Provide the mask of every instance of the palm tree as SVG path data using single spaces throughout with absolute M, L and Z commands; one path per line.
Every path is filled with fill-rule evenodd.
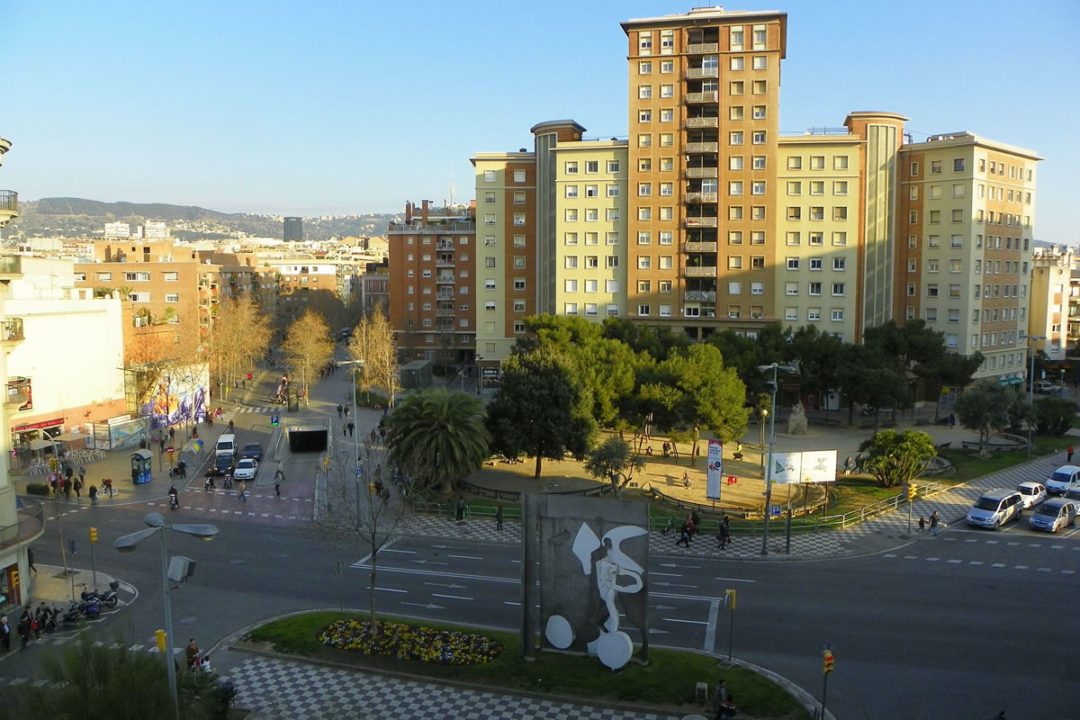
M 437 487 L 442 494 L 449 495 L 452 490 L 452 483 L 480 467 L 489 454 L 490 437 L 485 424 L 485 412 L 482 403 L 468 394 L 439 388 L 410 396 L 400 403 L 388 417 L 388 445 L 391 459 L 402 472 L 412 477 L 417 489 Z

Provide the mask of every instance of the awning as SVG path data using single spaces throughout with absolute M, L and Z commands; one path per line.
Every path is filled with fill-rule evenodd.
M 30 449 L 35 451 L 54 446 L 55 442 L 53 440 L 41 439 L 35 439 L 30 442 Z
M 56 436 L 53 439 L 57 441 L 68 442 L 87 438 L 89 435 L 82 433 L 69 431 Z

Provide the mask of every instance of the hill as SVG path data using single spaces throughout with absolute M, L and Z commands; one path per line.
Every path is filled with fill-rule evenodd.
M 184 206 L 161 203 L 104 202 L 79 198 L 43 198 L 39 200 L 20 203 L 20 215 L 4 231 L 4 238 L 12 240 L 36 237 L 102 237 L 105 222 L 127 222 L 138 225 L 151 221 L 166 222 L 173 236 L 180 240 L 233 238 L 248 236 L 282 238 L 282 222 L 280 217 L 246 213 L 224 213 L 195 206 Z M 387 223 L 396 217 L 391 214 L 369 214 L 324 218 L 304 218 L 304 239 L 321 240 L 346 236 L 368 236 L 385 234 Z

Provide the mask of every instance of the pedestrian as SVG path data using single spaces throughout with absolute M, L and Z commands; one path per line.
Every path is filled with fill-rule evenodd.
M 78 476 L 80 481 L 85 484 L 85 467 L 80 465 L 78 469 Z
M 189 642 L 185 649 L 186 669 L 192 669 L 199 656 L 199 648 L 194 638 L 189 638 Z
M 504 517 L 503 509 L 503 505 L 499 503 L 496 509 L 495 518 L 497 527 L 496 529 L 500 531 L 503 529 Z
M 919 531 L 921 533 L 925 531 L 926 521 L 925 517 L 920 516 L 918 521 Z
M 369 437 L 371 444 L 376 444 L 378 435 L 375 428 L 373 428 L 370 433 Z
M 164 437 L 159 438 L 159 452 L 163 454 L 165 451 L 165 447 L 166 445 Z
M 0 644 L 3 648 L 4 652 L 10 652 L 11 630 L 7 614 L 0 616 Z
M 274 479 L 274 488 L 276 497 L 280 498 L 281 495 L 280 486 L 284 476 L 280 468 L 275 472 Z
M 98 490 L 95 484 L 91 484 L 88 489 L 88 496 L 90 500 L 92 505 L 96 505 L 97 501 Z
M 348 425 L 347 423 L 343 423 L 342 428 L 343 433 L 343 437 L 347 437 L 348 435 Z
M 1070 444 L 1067 448 L 1067 463 L 1071 463 L 1073 458 L 1074 450 L 1074 446 Z
M 463 498 L 459 496 L 456 505 L 456 519 L 458 523 L 463 522 L 466 506 L 465 502 Z
M 37 575 L 37 570 L 34 559 L 34 554 L 32 548 L 28 548 L 27 553 L 28 566 L 32 573 L 33 574 Z
M 72 483 L 73 489 L 75 493 L 77 499 L 81 499 L 81 491 L 83 484 L 80 478 L 76 477 Z
M 339 403 L 336 408 L 339 418 L 343 418 L 343 406 Z
M 177 467 L 181 478 L 186 479 L 186 462 L 181 459 L 178 463 Z
M 239 500 L 246 503 L 246 481 L 240 480 L 237 486 L 238 492 L 238 496 Z
M 741 441 L 737 441 L 735 451 L 733 455 L 733 459 L 739 461 L 743 460 L 743 446 Z
M 721 705 L 717 713 L 717 718 L 726 718 L 735 717 L 737 713 L 737 709 L 733 701 L 733 695 L 729 693 Z
M 107 493 L 110 498 L 114 497 L 114 492 L 113 483 L 111 478 L 103 478 L 102 481 L 102 492 Z
M 170 442 L 174 441 L 175 437 L 175 428 L 171 427 L 168 429 L 168 433 Z
M 665 536 L 669 534 L 674 528 L 674 517 L 669 517 L 667 523 L 661 531 L 661 534 Z
M 676 542 L 676 546 L 683 545 L 688 549 L 692 536 L 694 528 L 694 523 L 690 516 L 687 516 L 682 526 L 679 539 Z
M 727 544 L 730 542 L 730 521 L 728 516 L 724 515 L 718 525 L 718 545 L 720 549 L 726 549 Z
M 691 481 L 687 471 L 684 472 L 682 479 L 682 483 L 684 488 L 691 488 Z
M 938 511 L 935 510 L 931 515 L 929 521 L 931 532 L 934 536 L 938 536 L 938 529 L 940 521 Z
M 714 706 L 716 709 L 716 720 L 718 720 L 723 717 L 722 712 L 721 712 L 725 702 L 727 701 L 727 689 L 726 682 L 723 678 L 719 678 L 714 693 Z
M 29 643 L 32 623 L 33 619 L 33 615 L 30 604 L 27 604 L 24 609 L 20 617 L 17 629 L 20 635 L 21 642 L 21 646 L 24 650 Z
M 350 409 L 347 405 L 344 408 L 344 417 L 347 418 L 350 416 Z
M 41 635 L 41 630 L 45 627 L 49 612 L 43 600 L 41 602 L 35 612 L 31 627 L 36 639 L 40 639 Z
M 850 475 L 855 468 L 855 464 L 854 460 L 852 456 L 847 456 L 844 462 L 844 475 Z
M 60 481 L 62 485 L 61 489 L 64 494 L 66 499 L 70 500 L 71 493 L 72 489 L 72 484 L 70 480 L 62 477 Z

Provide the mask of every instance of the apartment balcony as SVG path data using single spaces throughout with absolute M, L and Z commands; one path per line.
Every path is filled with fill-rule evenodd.
M 456 314 L 454 309 L 438 309 L 436 312 L 436 317 L 441 318 L 454 318 Z
M 704 54 L 714 54 L 719 52 L 719 43 L 697 43 L 687 45 L 687 54 L 695 55 Z
M 436 247 L 437 250 L 442 251 L 451 251 L 455 250 L 454 242 L 450 241 L 439 241 Z
M 699 242 L 689 241 L 684 243 L 683 244 L 683 252 L 691 253 L 695 252 L 714 253 L 718 251 L 718 242 Z
M 436 298 L 438 300 L 454 300 L 455 298 L 453 291 L 447 292 L 441 291 L 437 293 Z
M 0 319 L 0 343 L 7 345 L 21 343 L 24 339 L 23 318 L 9 318 Z
M 716 228 L 718 225 L 718 217 L 689 217 L 685 219 L 685 227 L 690 228 Z
M 685 151 L 690 154 L 701 153 L 717 153 L 719 150 L 719 142 L 690 142 L 685 144 Z
M 451 273 L 447 274 L 441 273 L 435 277 L 436 283 L 455 283 L 455 276 Z
M 684 296 L 684 302 L 715 302 L 716 298 L 716 291 L 685 291 Z
M 714 103 L 718 102 L 718 91 L 704 91 L 706 92 L 690 93 L 685 94 L 685 100 L 687 104 L 693 104 Z
M 456 266 L 455 260 L 440 259 L 436 259 L 436 267 L 441 268 L 452 268 Z
M 687 203 L 698 204 L 706 203 L 715 204 L 718 202 L 718 193 L 712 192 L 688 192 L 683 195 Z
M 5 402 L 9 409 L 16 409 L 26 404 L 30 398 L 31 386 L 30 378 L 19 376 L 14 377 L 9 377 L 7 381 L 7 394 Z
M 687 179 L 713 179 L 718 177 L 718 167 L 686 167 L 684 175 Z
M 684 127 L 687 129 L 701 129 L 718 128 L 719 124 L 719 120 L 718 117 L 697 117 L 695 118 L 687 118 Z
M 17 511 L 17 522 L 13 525 L 0 527 L 0 550 L 9 551 L 14 548 L 30 544 L 44 533 L 45 526 L 44 519 L 44 504 L 24 497 Z M 13 497 L 10 502 L 15 502 Z
M 707 277 L 712 278 L 717 276 L 718 266 L 688 266 L 684 268 L 683 276 L 688 277 Z
M 717 67 L 708 68 L 702 67 L 697 68 L 688 68 L 684 78 L 693 80 L 698 79 L 719 78 L 719 72 Z
M 0 190 L 0 228 L 13 218 L 18 216 L 18 196 L 17 192 L 8 190 Z

